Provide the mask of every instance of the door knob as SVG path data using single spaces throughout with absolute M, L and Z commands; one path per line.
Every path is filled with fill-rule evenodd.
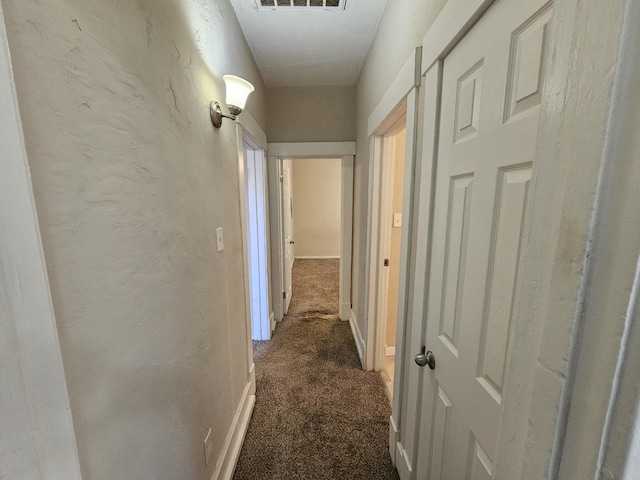
M 424 351 L 427 349 L 423 346 L 420 353 L 415 356 L 414 359 L 417 365 L 421 367 L 428 365 L 430 369 L 434 370 L 436 365 L 435 356 L 432 351 Z

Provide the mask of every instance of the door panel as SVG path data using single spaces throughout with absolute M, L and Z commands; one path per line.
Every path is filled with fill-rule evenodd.
M 287 313 L 291 299 L 292 293 L 292 268 L 295 257 L 294 253 L 293 222 L 292 174 L 292 160 L 283 160 L 283 226 L 284 230 L 283 234 L 284 238 L 284 289 L 285 293 L 284 306 L 284 314 Z
M 422 417 L 416 473 L 418 478 L 433 480 L 491 479 L 502 414 L 502 400 L 513 303 L 529 184 L 533 167 L 544 66 L 546 32 L 552 5 L 539 1 L 499 0 L 445 58 L 443 65 L 440 130 L 434 200 L 433 240 L 426 309 L 425 344 L 436 356 L 436 370 L 423 369 Z

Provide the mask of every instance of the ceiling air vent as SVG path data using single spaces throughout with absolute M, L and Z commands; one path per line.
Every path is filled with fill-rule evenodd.
M 263 10 L 281 10 L 320 9 L 328 9 L 332 10 L 345 8 L 346 0 L 256 0 L 257 8 Z

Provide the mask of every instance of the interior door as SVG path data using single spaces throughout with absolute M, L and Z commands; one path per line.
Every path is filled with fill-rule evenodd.
M 542 84 L 544 76 L 544 56 L 547 26 L 552 11 L 549 3 L 533 0 L 498 0 L 443 61 L 440 131 L 437 164 L 431 269 L 428 284 L 424 346 L 435 357 L 435 370 L 428 364 L 422 367 L 423 394 L 418 453 L 416 460 L 416 478 L 432 480 L 487 479 L 492 477 L 502 415 L 502 395 L 509 352 L 510 325 L 529 184 L 534 160 Z M 426 355 L 415 360 L 424 363 L 432 358 Z
M 284 291 L 285 295 L 284 302 L 284 314 L 287 313 L 291 299 L 292 293 L 292 270 L 295 257 L 294 250 L 293 225 L 293 209 L 292 186 L 292 160 L 283 160 L 283 165 L 282 169 L 283 175 L 283 226 L 284 248 Z

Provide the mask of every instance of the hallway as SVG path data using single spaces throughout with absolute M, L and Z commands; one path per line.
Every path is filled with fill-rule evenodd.
M 388 420 L 391 410 L 379 373 L 362 370 L 348 323 L 338 320 L 338 279 L 339 261 L 335 259 L 312 260 L 299 258 L 294 264 L 293 273 L 294 292 L 288 314 L 269 342 L 253 342 L 256 368 L 256 404 L 236 470 L 234 479 L 333 479 L 337 478 L 370 479 L 398 479 L 388 454 Z

